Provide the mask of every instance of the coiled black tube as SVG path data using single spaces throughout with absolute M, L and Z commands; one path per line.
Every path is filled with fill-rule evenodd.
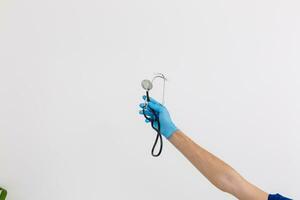
M 150 121 L 151 123 L 152 128 L 157 132 L 156 138 L 152 148 L 151 153 L 153 157 L 157 157 L 161 154 L 163 147 L 163 143 L 162 136 L 160 132 L 160 125 L 159 118 L 153 109 L 149 108 L 149 111 L 153 114 L 154 118 L 155 119 L 150 118 L 147 116 L 145 114 L 146 104 L 145 107 L 143 109 L 143 113 L 144 117 Z M 158 153 L 154 154 L 156 153 L 154 152 L 158 142 L 158 139 L 160 142 L 160 147 Z M 150 100 L 149 93 L 150 92 L 146 91 L 146 95 L 148 103 Z M 157 128 L 154 127 L 154 123 L 157 122 Z

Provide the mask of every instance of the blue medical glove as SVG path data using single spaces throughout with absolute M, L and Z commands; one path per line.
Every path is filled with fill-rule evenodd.
M 178 129 L 172 121 L 169 113 L 166 107 L 165 107 L 154 99 L 150 97 L 150 100 L 146 106 L 145 111 L 145 115 L 150 118 L 153 119 L 155 119 L 153 112 L 159 117 L 160 126 L 160 130 L 161 134 L 167 138 L 168 138 Z M 157 121 L 153 124 L 155 128 L 158 128 L 158 124 Z M 143 108 L 145 107 L 145 103 L 141 103 L 139 107 Z M 142 116 L 143 114 L 143 110 L 140 110 L 139 112 Z M 151 122 L 147 119 L 145 119 L 145 122 L 147 123 Z M 144 101 L 146 97 L 147 96 L 143 96 Z

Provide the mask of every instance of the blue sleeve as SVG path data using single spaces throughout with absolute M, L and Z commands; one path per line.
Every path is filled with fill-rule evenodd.
M 291 200 L 291 199 L 284 197 L 279 194 L 271 194 L 268 196 L 268 200 Z

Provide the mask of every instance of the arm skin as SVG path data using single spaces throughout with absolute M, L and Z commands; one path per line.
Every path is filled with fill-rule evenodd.
M 250 183 L 237 173 L 234 169 L 224 162 L 195 143 L 176 127 L 172 120 L 167 108 L 162 105 L 151 97 L 147 105 L 145 103 L 141 103 L 139 107 L 144 109 L 138 112 L 142 115 L 146 115 L 151 118 L 155 119 L 153 112 L 158 115 L 161 129 L 160 130 L 161 134 L 165 136 L 193 165 L 214 185 L 218 188 L 223 191 L 231 194 L 237 198 L 241 200 L 268 200 L 268 194 Z M 158 127 L 156 122 L 154 122 L 154 127 Z M 143 96 L 143 100 L 146 100 L 146 96 Z M 150 122 L 147 118 L 145 121 L 148 123 Z
M 240 200 L 268 200 L 268 194 L 250 183 L 246 180 L 231 167 L 227 164 L 215 156 L 198 145 L 189 138 L 182 132 L 180 130 L 176 130 L 168 139 L 201 173 L 210 181 L 210 182 L 218 188 L 223 191 L 231 194 Z

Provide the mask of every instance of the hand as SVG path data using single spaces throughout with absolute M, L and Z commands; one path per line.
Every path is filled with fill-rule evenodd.
M 140 107 L 144 109 L 145 114 L 148 118 L 155 119 L 153 112 L 155 112 L 156 116 L 158 116 L 160 124 L 160 130 L 161 134 L 168 138 L 177 130 L 178 130 L 174 123 L 172 121 L 169 113 L 166 107 L 165 107 L 154 99 L 150 97 L 150 101 L 147 104 L 143 103 L 140 104 Z M 155 128 L 158 128 L 158 124 L 156 120 L 153 125 L 154 125 Z M 139 112 L 142 116 L 143 114 L 143 110 L 140 110 Z M 147 123 L 151 122 L 147 119 L 145 119 L 145 122 Z M 143 97 L 144 101 L 146 98 L 145 94 Z

